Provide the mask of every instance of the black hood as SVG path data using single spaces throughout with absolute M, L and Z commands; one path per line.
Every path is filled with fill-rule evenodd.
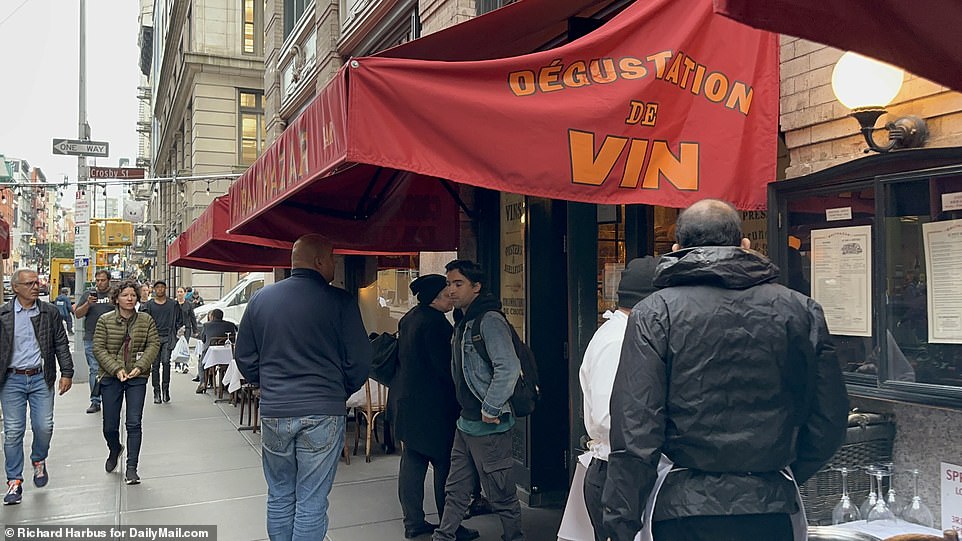
M 473 301 L 469 306 L 463 317 L 458 323 L 460 325 L 466 321 L 471 320 L 488 311 L 501 311 L 502 307 L 501 303 L 497 298 L 490 294 L 482 294 Z
M 656 270 L 654 285 L 659 288 L 683 285 L 714 285 L 728 289 L 744 289 L 777 279 L 779 275 L 779 269 L 764 256 L 757 252 L 739 247 L 723 246 L 687 248 L 663 256 Z

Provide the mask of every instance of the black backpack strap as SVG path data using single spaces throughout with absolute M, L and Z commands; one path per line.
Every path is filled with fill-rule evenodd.
M 473 345 L 484 360 L 490 364 L 491 360 L 486 348 L 486 346 L 480 330 L 480 322 L 484 315 L 490 311 L 494 311 L 502 314 L 500 311 L 494 310 L 490 310 L 481 313 L 472 320 L 471 333 L 471 340 Z

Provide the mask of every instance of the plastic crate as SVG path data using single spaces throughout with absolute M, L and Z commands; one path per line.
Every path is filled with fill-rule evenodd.
M 809 523 L 815 525 L 831 525 L 833 508 L 840 500 L 842 493 L 841 473 L 836 469 L 843 467 L 855 470 L 848 473 L 848 488 L 852 503 L 858 507 L 869 494 L 870 480 L 868 475 L 862 468 L 868 465 L 891 461 L 895 432 L 895 423 L 890 417 L 874 414 L 854 414 L 849 417 L 849 426 L 846 436 L 846 441 L 839 449 L 826 466 L 800 487 L 802 498 Z

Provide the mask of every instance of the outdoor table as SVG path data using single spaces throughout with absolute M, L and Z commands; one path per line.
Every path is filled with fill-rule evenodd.
M 218 365 L 229 365 L 233 359 L 233 354 L 232 349 L 229 345 L 213 346 L 214 345 L 208 347 L 203 359 L 203 367 L 206 369 Z
M 210 346 L 205 353 L 203 360 L 204 370 L 215 369 L 217 373 L 223 375 L 233 361 L 233 352 L 231 346 L 227 345 Z M 215 399 L 215 403 L 230 400 L 223 398 L 223 392 L 224 386 L 222 380 L 215 375 L 213 384 L 217 392 L 218 399 Z
M 883 539 L 897 535 L 913 533 L 925 534 L 935 536 L 941 538 L 943 534 L 941 530 L 929 528 L 916 524 L 897 519 L 896 521 L 886 520 L 882 520 L 869 522 L 862 520 L 836 525 L 836 528 L 851 530 L 865 533 Z

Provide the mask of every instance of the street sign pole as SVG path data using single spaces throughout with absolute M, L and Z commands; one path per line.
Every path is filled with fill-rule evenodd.
M 75 303 L 79 303 L 86 300 L 79 298 L 85 290 L 87 267 L 77 264 L 79 258 L 82 264 L 84 255 L 89 266 L 89 234 L 90 230 L 89 221 L 90 194 L 85 194 L 84 184 L 87 180 L 87 172 L 86 157 L 81 155 L 78 159 L 78 192 L 75 204 L 75 212 L 79 215 L 81 210 L 88 215 L 83 226 L 75 222 Z M 78 138 L 82 140 L 89 140 L 90 135 L 86 115 L 86 90 L 85 81 L 86 77 L 85 38 L 85 6 L 86 0 L 80 0 L 79 29 L 79 103 Z

